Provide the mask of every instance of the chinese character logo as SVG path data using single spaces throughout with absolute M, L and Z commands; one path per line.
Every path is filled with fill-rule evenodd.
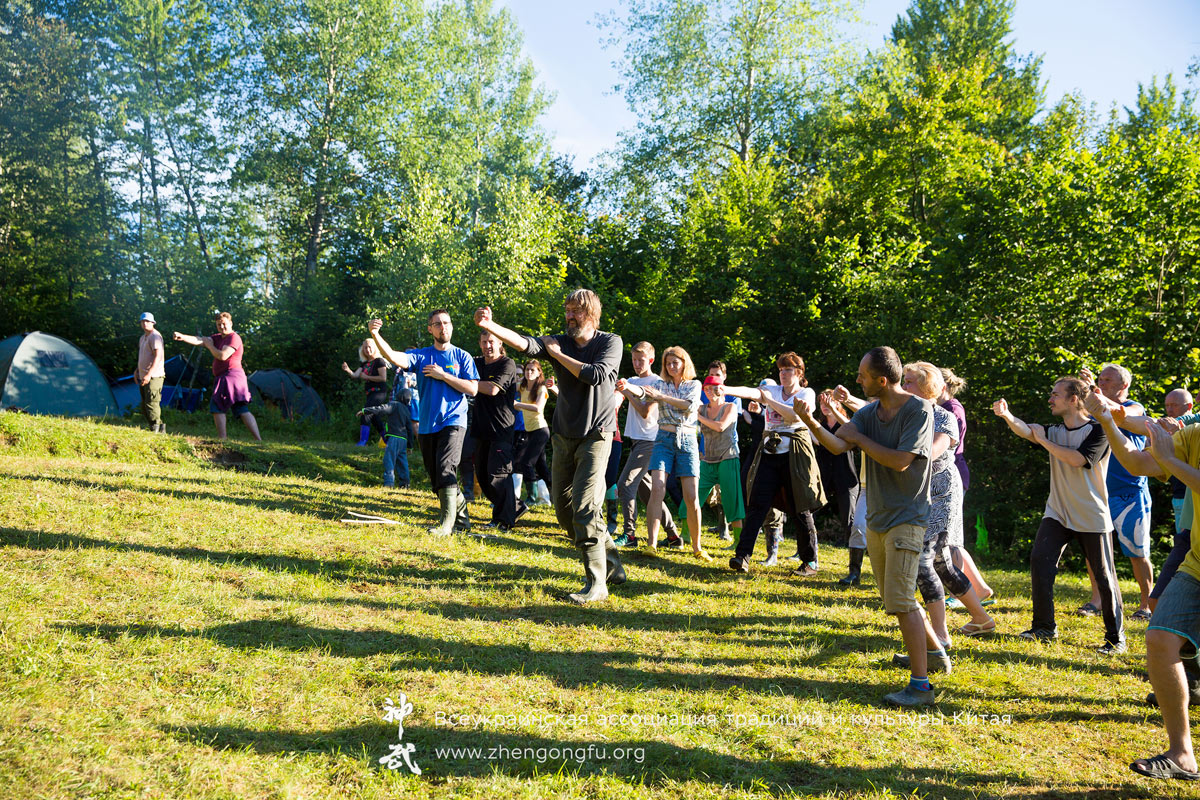
M 412 760 L 416 748 L 414 743 L 402 743 L 404 731 L 403 719 L 412 713 L 413 707 L 404 693 L 399 693 L 398 702 L 394 704 L 391 698 L 387 699 L 384 705 L 384 720 L 388 722 L 395 722 L 398 726 L 398 743 L 389 745 L 390 753 L 379 758 L 379 763 L 383 764 L 389 769 L 393 770 L 397 769 L 403 764 L 414 774 L 420 776 L 422 772 L 418 765 Z

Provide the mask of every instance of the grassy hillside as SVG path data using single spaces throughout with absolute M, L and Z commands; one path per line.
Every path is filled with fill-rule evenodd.
M 1151 783 L 1130 773 L 1126 762 L 1164 749 L 1158 713 L 1142 704 L 1143 623 L 1130 623 L 1130 654 L 1110 660 L 1091 652 L 1102 636 L 1098 621 L 1062 615 L 1060 642 L 1042 646 L 1015 638 L 1029 623 L 1028 576 L 1023 570 L 987 570 L 1002 599 L 995 608 L 1003 634 L 981 641 L 956 639 L 956 672 L 935 681 L 942 695 L 937 711 L 921 715 L 885 710 L 879 700 L 908 677 L 888 664 L 900 637 L 870 588 L 841 592 L 834 583 L 846 563 L 841 550 L 823 549 L 820 577 L 801 582 L 781 567 L 741 576 L 673 554 L 629 553 L 629 580 L 604 607 L 579 609 L 560 601 L 581 582 L 575 553 L 542 508 L 519 531 L 494 538 L 437 539 L 423 532 L 435 503 L 430 493 L 379 488 L 380 450 L 327 442 L 282 443 L 275 429 L 265 443 L 149 433 L 127 426 L 0 414 L 0 798 L 646 797 L 668 798 L 824 796 L 1033 797 L 1200 797 L 1200 787 Z M 378 763 L 400 739 L 383 706 L 403 693 L 414 706 L 402 734 L 422 775 Z M 1066 573 L 1059 578 L 1059 609 L 1073 609 L 1085 599 L 1086 576 Z M 346 509 L 395 518 L 396 527 L 339 524 Z

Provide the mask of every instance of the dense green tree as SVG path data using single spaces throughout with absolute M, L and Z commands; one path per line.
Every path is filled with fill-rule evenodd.
M 612 15 L 605 20 L 610 45 L 621 48 L 621 88 L 637 118 L 636 129 L 620 134 L 618 175 L 633 204 L 646 200 L 657 202 L 683 194 L 696 174 L 719 179 L 732 160 L 747 162 L 790 139 L 797 117 L 815 108 L 834 87 L 849 57 L 839 32 L 839 24 L 848 17 L 848 4 L 818 0 L 750 0 L 734 3 L 717 0 L 632 0 L 624 17 Z
M 1032 130 L 1031 122 L 1040 109 L 1042 100 L 1041 56 L 1017 54 L 1010 40 L 1015 0 L 913 0 L 912 6 L 893 24 L 890 40 L 904 46 L 912 56 L 917 74 L 927 77 L 931 72 L 981 68 L 981 89 L 1000 101 L 996 112 L 974 122 L 973 130 L 1012 149 L 1025 143 Z

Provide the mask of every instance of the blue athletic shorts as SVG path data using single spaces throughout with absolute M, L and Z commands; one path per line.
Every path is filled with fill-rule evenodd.
M 1138 558 L 1148 557 L 1150 552 L 1150 534 L 1151 504 L 1149 492 L 1138 492 L 1109 496 L 1110 512 L 1120 550 L 1125 557 Z

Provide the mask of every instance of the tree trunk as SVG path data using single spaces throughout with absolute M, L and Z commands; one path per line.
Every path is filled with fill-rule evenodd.
M 164 130 L 173 159 L 176 167 L 175 171 L 183 190 L 190 214 L 198 239 L 199 246 L 207 269 L 211 272 L 213 267 L 212 262 L 194 198 L 189 177 L 184 174 L 181 160 L 170 125 L 164 122 Z M 157 59 L 152 59 L 152 66 L 155 88 L 159 101 L 163 99 Z M 193 171 L 189 161 L 189 171 Z

